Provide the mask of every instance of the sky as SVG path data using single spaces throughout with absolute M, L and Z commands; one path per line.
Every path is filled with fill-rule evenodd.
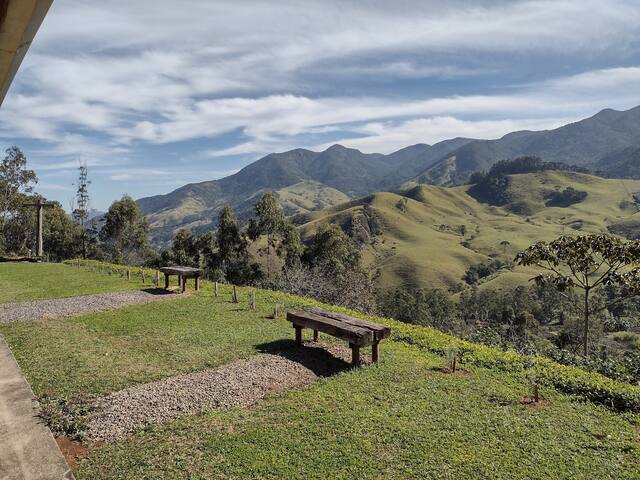
M 369 152 L 388 153 L 416 143 L 433 143 L 452 137 L 497 138 L 511 131 L 549 129 L 593 115 L 605 107 L 624 110 L 640 104 L 640 2 L 636 0 L 437 0 L 214 0 L 102 0 L 55 0 L 0 110 L 0 147 L 21 146 L 39 177 L 38 192 L 70 208 L 79 162 L 88 164 L 93 208 L 103 209 L 125 193 L 137 198 L 169 192 L 185 184 L 228 176 L 268 153 L 303 147 L 319 151 L 335 143 Z

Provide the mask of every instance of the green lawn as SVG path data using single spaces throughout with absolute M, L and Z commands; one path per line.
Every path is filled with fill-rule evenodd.
M 186 416 L 163 426 L 150 427 L 127 439 L 108 445 L 89 445 L 89 456 L 73 467 L 78 479 L 173 479 L 312 478 L 557 479 L 640 479 L 640 415 L 628 413 L 622 414 L 547 387 L 542 389 L 546 404 L 533 408 L 521 402 L 529 390 L 524 374 L 465 365 L 466 375 L 442 374 L 443 357 L 402 341 L 402 335 L 383 343 L 381 364 L 345 371 L 301 389 L 273 395 L 253 408 L 215 411 Z M 198 295 L 73 318 L 1 325 L 0 329 L 37 395 L 67 396 L 77 393 L 99 394 L 181 373 L 221 365 L 253 354 L 275 341 L 294 337 L 287 321 L 267 319 L 275 302 L 288 307 L 309 302 L 277 293 L 258 291 L 258 310 L 250 311 L 245 303 L 231 304 L 229 288 L 224 286 L 220 299 L 211 298 L 210 284 Z M 104 280 L 98 275 L 66 267 L 80 276 L 89 275 L 96 282 Z M 43 265 L 31 266 L 35 273 Z
M 99 275 L 84 269 L 80 269 L 62 264 L 50 264 L 0 263 L 0 303 L 15 302 L 42 299 L 58 298 L 89 294 L 117 291 L 141 289 L 143 286 L 139 278 L 133 278 L 128 282 L 125 278 L 115 275 Z
M 37 395 L 67 396 L 72 393 L 100 394 L 178 374 L 221 365 L 256 353 L 256 346 L 283 338 L 292 338 L 293 328 L 283 319 L 276 321 L 265 318 L 271 310 L 266 307 L 251 313 L 245 304 L 232 304 L 225 288 L 225 296 L 218 299 L 202 296 L 186 297 L 71 318 L 0 325 L 0 332 L 11 346 L 15 356 Z
M 274 479 L 380 478 L 481 479 L 625 479 L 640 478 L 639 448 L 636 430 L 630 421 L 607 410 L 548 391 L 549 403 L 541 408 L 531 408 L 520 403 L 528 390 L 520 378 L 477 368 L 464 376 L 453 376 L 437 371 L 443 359 L 402 344 L 391 342 L 386 346 L 382 364 L 339 374 L 301 390 L 273 396 L 254 409 L 219 411 L 185 417 L 161 427 L 155 427 L 115 444 L 94 449 L 76 471 L 79 479 L 269 478 Z

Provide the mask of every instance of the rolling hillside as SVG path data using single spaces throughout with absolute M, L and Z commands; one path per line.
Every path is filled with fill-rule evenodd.
M 510 176 L 509 193 L 512 201 L 501 207 L 481 203 L 469 194 L 470 186 L 446 187 L 420 185 L 401 194 L 377 193 L 350 203 L 296 217 L 305 238 L 311 236 L 320 225 L 330 222 L 341 224 L 361 245 L 367 263 L 379 272 L 379 283 L 384 286 L 406 285 L 447 288 L 455 291 L 469 265 L 487 262 L 494 258 L 510 261 L 517 252 L 540 240 L 550 240 L 565 232 L 602 232 L 610 228 L 615 233 L 638 234 L 637 226 L 640 218 L 632 193 L 640 191 L 640 181 L 606 179 L 574 172 L 547 171 Z M 587 194 L 585 200 L 567 207 L 547 207 L 551 193 L 564 191 L 568 186 Z M 516 267 L 514 271 L 505 270 L 487 279 L 485 284 L 526 283 L 532 273 Z
M 410 178 L 445 154 L 466 143 L 470 139 L 454 139 L 431 146 L 422 144 L 406 148 L 389 155 L 365 154 L 357 150 L 335 145 L 322 152 L 299 149 L 283 153 L 271 154 L 246 167 L 234 175 L 218 180 L 186 185 L 168 194 L 140 199 L 138 202 L 150 221 L 152 241 L 157 244 L 166 243 L 179 228 L 190 228 L 196 231 L 211 228 L 220 209 L 225 205 L 231 205 L 242 220 L 251 214 L 256 197 L 267 191 L 277 191 L 287 212 L 293 214 L 337 204 L 372 192 L 397 186 L 403 179 Z
M 458 185 L 466 181 L 474 171 L 488 170 L 496 161 L 527 155 L 540 157 L 544 160 L 582 166 L 612 177 L 640 178 L 638 150 L 640 146 L 640 106 L 627 111 L 604 110 L 590 118 L 549 131 L 528 131 L 514 132 L 496 140 L 476 140 L 465 138 L 446 140 L 433 145 L 419 144 L 407 147 L 388 155 L 363 153 L 358 150 L 335 145 L 322 152 L 301 149 L 267 155 L 233 175 L 222 179 L 186 185 L 168 194 L 140 199 L 139 204 L 150 220 L 152 240 L 157 245 L 166 244 L 178 229 L 187 227 L 197 232 L 214 227 L 217 214 L 224 205 L 231 205 L 242 220 L 250 215 L 255 198 L 266 191 L 279 191 L 284 209 L 291 214 L 300 213 L 341 203 L 347 198 L 356 198 L 380 191 L 397 191 L 408 185 L 430 184 L 441 185 Z
M 479 140 L 467 143 L 449 154 L 445 154 L 441 160 L 418 175 L 413 179 L 418 183 L 441 184 L 446 185 L 463 183 L 475 171 L 488 170 L 495 161 L 522 156 L 538 156 L 549 162 L 558 162 L 586 167 L 593 170 L 601 170 L 613 176 L 638 178 L 637 158 L 637 149 L 640 145 L 640 106 L 626 111 L 604 110 L 589 118 L 548 131 L 523 131 L 510 133 L 497 140 Z M 625 161 L 632 161 L 635 166 L 623 165 Z M 636 147 L 635 155 L 631 155 L 630 147 Z M 615 154 L 615 160 L 608 157 Z

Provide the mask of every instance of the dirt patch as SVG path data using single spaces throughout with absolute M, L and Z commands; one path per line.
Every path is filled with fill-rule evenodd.
M 80 460 L 88 455 L 88 450 L 81 442 L 73 440 L 63 436 L 56 438 L 56 443 L 64 456 L 68 464 L 71 468 L 75 467 L 78 460 Z
M 543 408 L 549 404 L 547 400 L 540 398 L 536 401 L 535 399 L 528 397 L 524 398 L 520 403 L 532 409 L 539 409 Z

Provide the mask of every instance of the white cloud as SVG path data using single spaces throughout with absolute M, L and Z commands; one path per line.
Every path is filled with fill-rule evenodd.
M 384 1 L 326 0 L 232 1 L 184 0 L 178 3 L 164 0 L 110 0 L 102 2 L 69 0 L 55 2 L 0 112 L 0 141 L 28 140 L 37 144 L 31 151 L 40 170 L 53 174 L 75 168 L 80 157 L 111 181 L 165 182 L 163 175 L 130 173 L 152 147 L 205 139 L 212 144 L 194 147 L 216 158 L 215 172 L 235 170 L 224 158 L 231 156 L 247 157 L 298 147 L 317 147 L 333 140 L 368 151 L 388 152 L 414 142 L 434 142 L 453 136 L 496 137 L 515 129 L 552 128 L 562 122 L 581 118 L 605 107 L 628 108 L 640 103 L 640 46 L 640 6 L 636 0 L 408 0 Z M 532 81 L 526 77 L 527 68 L 538 74 Z M 227 136 L 236 140 L 214 143 L 218 138 Z M 116 165 L 119 171 L 106 172 L 107 167 Z M 160 167 L 174 175 L 177 171 Z

